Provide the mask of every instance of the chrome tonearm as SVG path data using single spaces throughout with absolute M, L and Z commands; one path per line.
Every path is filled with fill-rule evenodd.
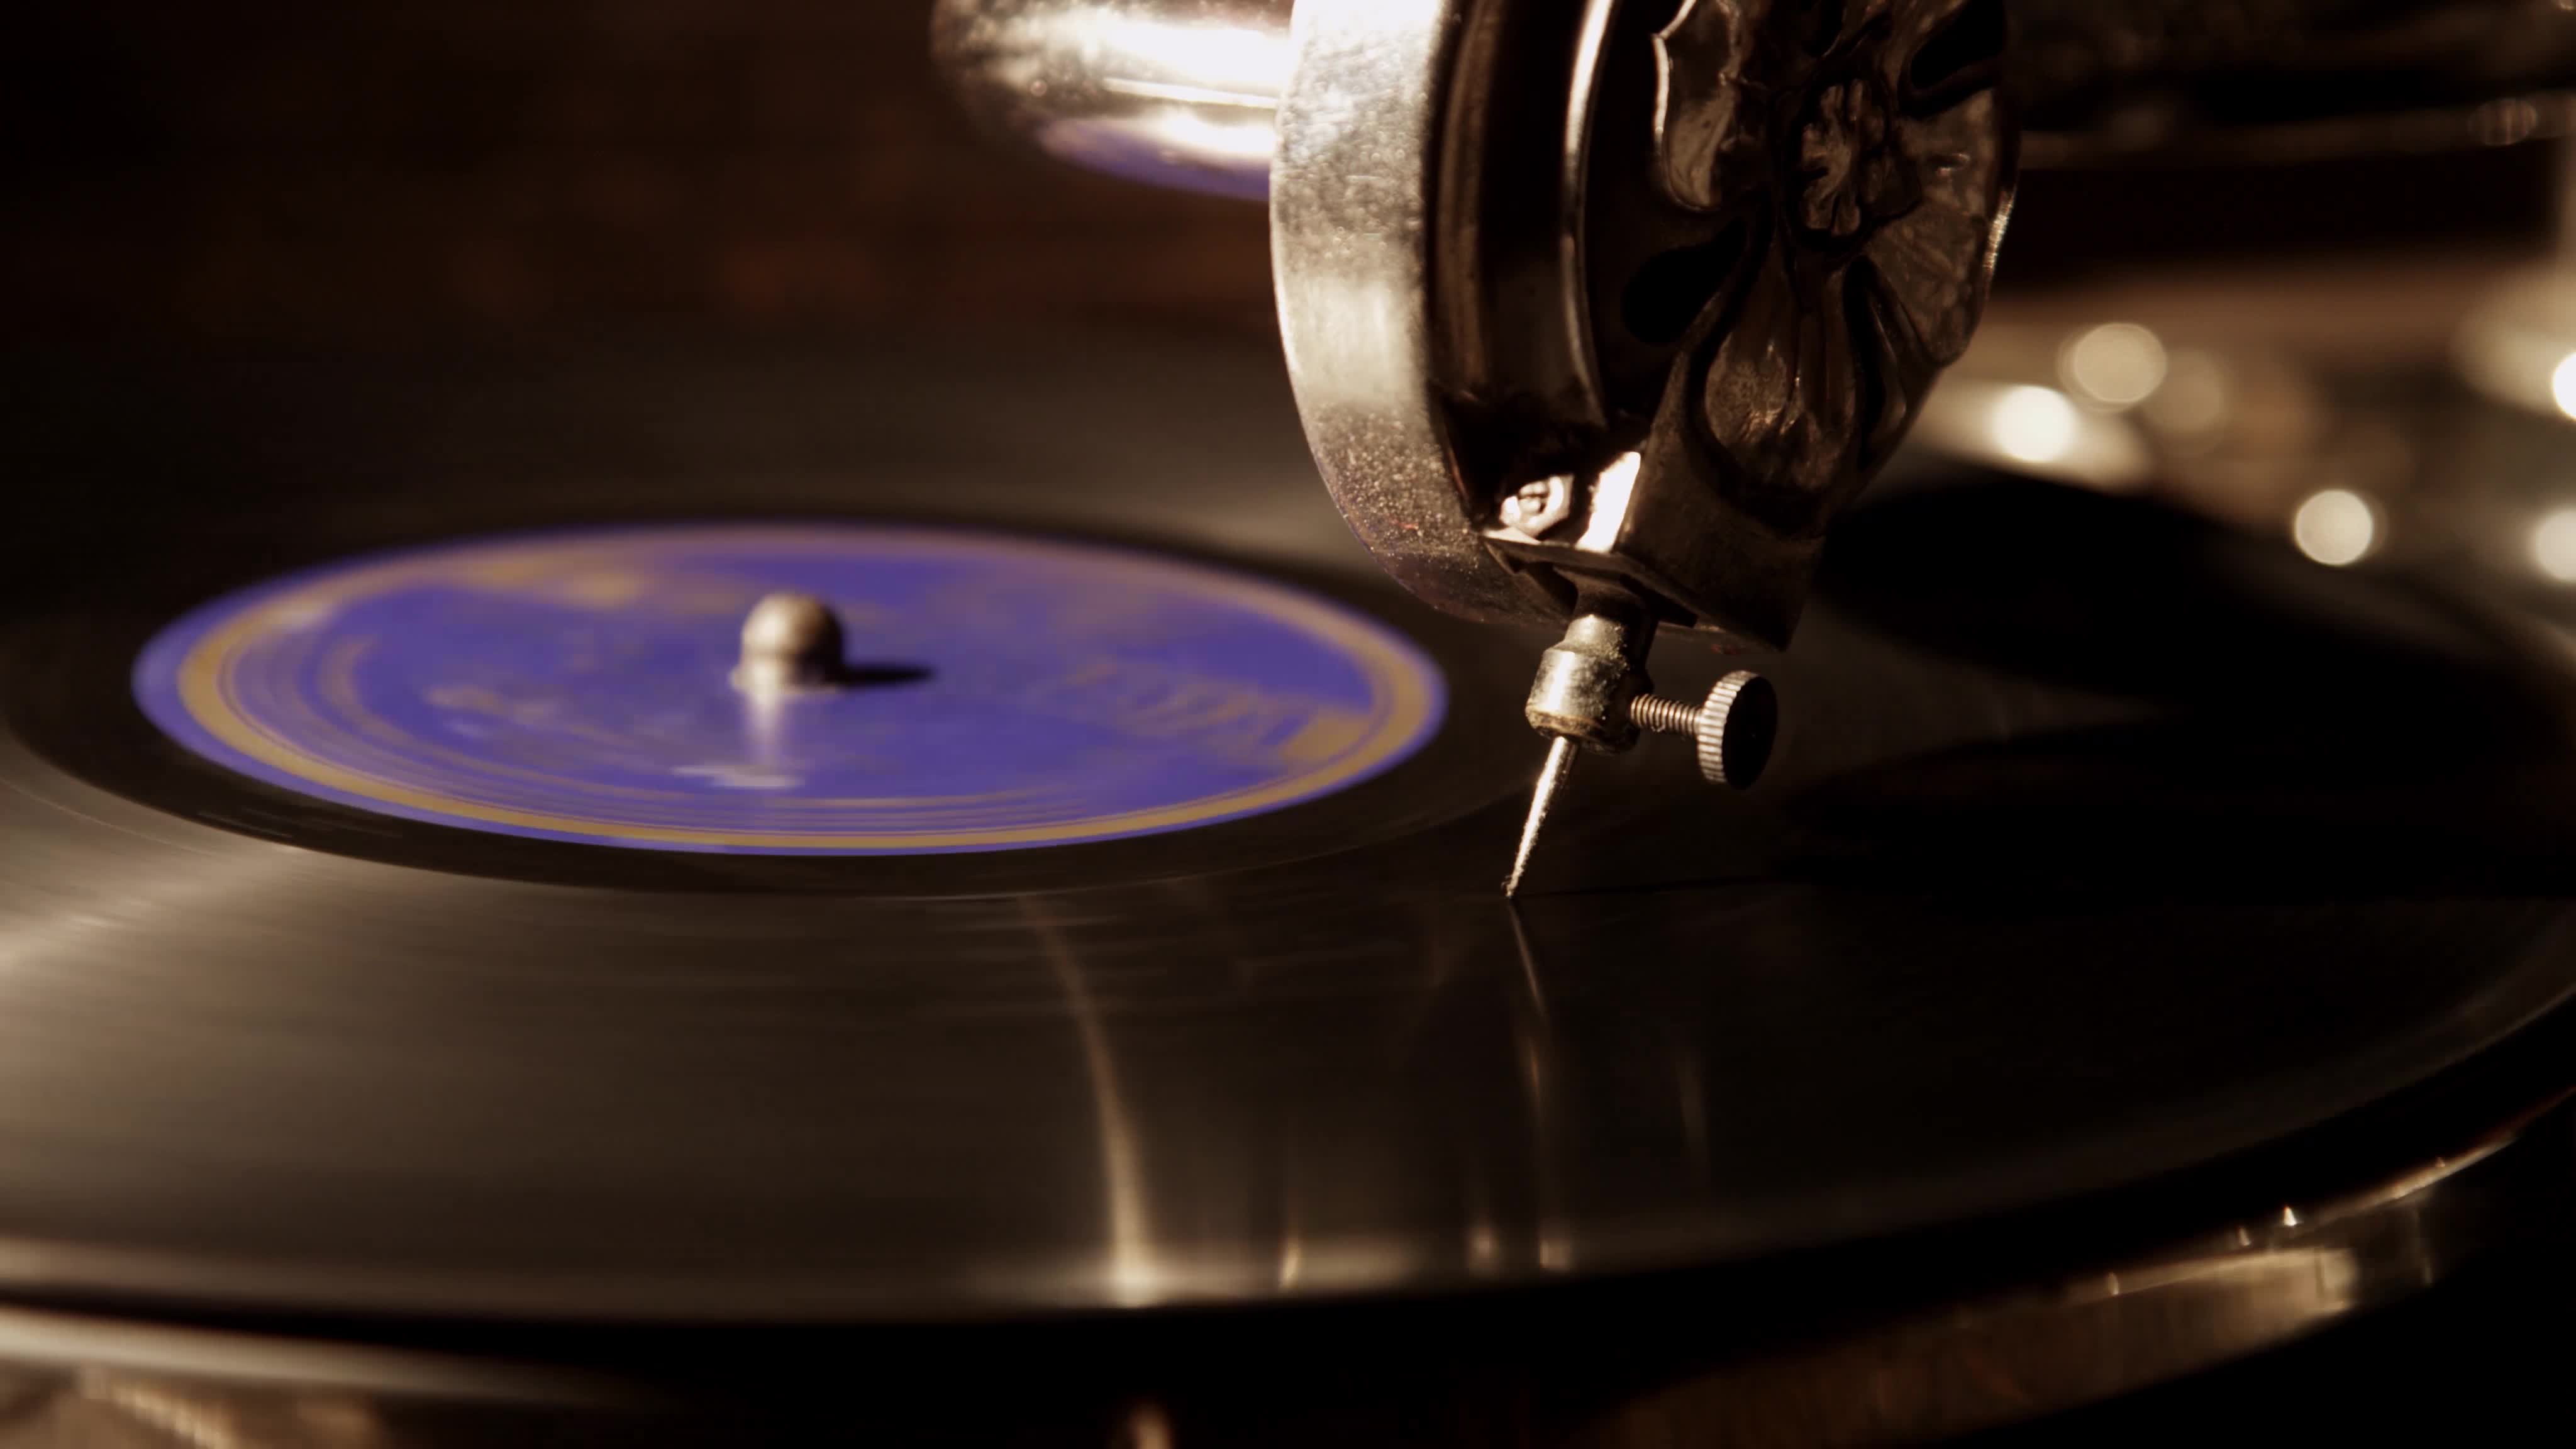
M 1939 370 L 1962 353 L 1977 323 L 2011 196 L 2017 138 L 1998 87 L 2005 36 L 2000 0 L 1301 0 L 1283 32 L 1284 2 L 948 0 L 937 33 L 946 64 L 1001 94 L 1038 96 L 1066 125 L 1042 144 L 1088 163 L 1269 198 L 1281 325 L 1302 420 L 1325 481 L 1350 525 L 1389 574 L 1436 607 L 1471 618 L 1564 626 L 1539 668 L 1526 715 L 1552 745 L 1507 889 L 1517 889 L 1552 801 L 1579 751 L 1625 751 L 1650 732 L 1691 736 L 1710 779 L 1748 785 L 1767 757 L 1776 710 L 1767 685 L 1738 673 L 1696 705 L 1652 694 L 1644 655 L 1658 628 L 1696 630 L 1744 647 L 1784 645 L 1800 614 L 1826 527 L 1896 448 Z M 1240 133 L 1239 165 L 1216 139 Z

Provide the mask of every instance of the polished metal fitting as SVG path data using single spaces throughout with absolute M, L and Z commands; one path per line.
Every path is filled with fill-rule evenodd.
M 1645 687 L 1640 665 L 1648 629 L 1632 619 L 1605 613 L 1588 613 L 1575 620 L 1562 642 L 1543 653 L 1526 705 L 1526 716 L 1533 729 L 1601 753 L 1624 751 L 1636 743 L 1639 728 L 1630 715 L 1630 703 Z

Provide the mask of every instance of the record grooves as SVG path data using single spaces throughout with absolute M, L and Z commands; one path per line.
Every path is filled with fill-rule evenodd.
M 314 478 L 281 478 L 259 507 L 302 523 L 252 563 L 171 533 L 130 536 L 118 577 L 78 579 L 32 559 L 0 669 L 0 1282 L 19 1298 L 152 1304 L 190 1315 L 649 1327 L 1014 1320 L 1145 1307 L 1251 1308 L 1702 1273 L 1748 1284 L 1794 1265 L 1933 1264 L 1941 1243 L 2024 1244 L 1977 1261 L 2062 1264 L 2191 1236 L 2285 1193 L 2342 1191 L 2482 1138 L 2555 1095 L 2576 938 L 2560 864 L 2576 846 L 2576 780 L 2561 761 L 2563 682 L 2425 603 L 2410 580 L 2318 573 L 2281 550 L 1977 476 L 1893 492 L 1854 518 L 1795 652 L 1765 664 L 1796 703 L 1774 783 L 1744 799 L 1704 792 L 1672 756 L 1599 760 L 1536 894 L 1512 911 L 1494 890 L 1537 749 L 1516 716 L 1526 654 L 1391 600 L 1315 496 L 1285 510 L 1264 475 L 1303 464 L 1287 428 L 1227 439 L 1242 468 L 1151 487 L 1106 464 L 1073 480 L 1085 517 L 1012 510 L 1005 489 L 893 482 L 858 515 L 1147 547 L 1318 596 L 1436 661 L 1450 708 L 1418 751 L 1341 790 L 1188 830 L 1031 850 L 835 857 L 619 849 L 399 818 L 245 777 L 171 741 L 134 702 L 134 661 L 184 612 L 291 570 L 548 526 L 822 517 L 799 488 L 665 480 L 659 501 L 618 508 L 546 471 L 488 468 L 409 524 L 332 522 Z M 2229 617 L 2236 635 L 2166 652 L 2133 595 L 2151 577 L 2176 618 Z M 880 380 L 932 416 L 977 417 L 972 375 Z M 1685 696 L 1734 662 L 1682 647 L 1655 657 L 1658 684 Z M 1946 570 L 1954 612 L 1922 613 L 1866 583 Z M 2217 688 L 2268 656 L 2289 681 L 2270 693 Z M 2054 546 L 2032 551 L 2010 521 L 2037 516 Z

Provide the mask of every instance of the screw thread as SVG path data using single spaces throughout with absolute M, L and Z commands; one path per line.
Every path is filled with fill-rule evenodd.
M 1693 734 L 1697 729 L 1701 712 L 1699 707 L 1668 698 L 1642 693 L 1630 700 L 1629 710 L 1632 721 L 1642 729 L 1662 734 Z

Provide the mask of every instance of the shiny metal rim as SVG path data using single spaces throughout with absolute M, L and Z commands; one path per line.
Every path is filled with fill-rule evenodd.
M 2500 1236 L 2559 1220 L 2576 1185 L 2576 1112 L 2564 1097 L 2483 1139 L 2379 1186 L 2326 1201 L 2289 1203 L 2161 1254 L 1839 1337 L 1806 1350 L 1733 1363 L 1628 1400 L 1579 1425 L 1566 1441 L 1597 1449 L 1690 1442 L 1860 1444 L 1947 1436 L 2029 1419 L 2111 1398 L 2288 1343 L 2431 1286 Z M 436 1431 L 438 1405 L 479 1406 L 505 1416 L 616 1415 L 632 1434 L 651 1440 L 650 1408 L 677 1402 L 611 1378 L 427 1354 L 20 1309 L 0 1309 L 0 1447 L 77 1424 L 258 1425 L 258 1443 L 288 1449 L 381 1443 L 385 1417 L 417 1404 L 431 1411 L 401 1443 L 471 1443 Z
M 1548 623 L 1555 617 L 1486 549 L 1482 511 L 1471 501 L 1440 395 L 1442 278 L 1435 277 L 1434 189 L 1441 181 L 1451 88 L 1471 84 L 1451 71 L 1462 38 L 1493 5 L 1487 0 L 1304 0 L 1290 29 L 1292 57 L 1270 190 L 1273 263 L 1283 343 L 1308 440 L 1341 513 L 1386 570 L 1410 591 L 1472 620 Z
M 1943 1438 L 2038 1418 L 2131 1393 L 2288 1344 L 2340 1322 L 2398 1303 L 2435 1284 L 2496 1239 L 2562 1220 L 2576 1176 L 2576 1094 L 2571 1094 L 2462 1149 L 2371 1189 L 2317 1202 L 2287 1204 L 2164 1253 L 1892 1324 L 1813 1349 L 1722 1368 L 1632 1401 L 1592 1422 L 1577 1441 L 1593 1449 L 1683 1443 L 1867 1444 Z

